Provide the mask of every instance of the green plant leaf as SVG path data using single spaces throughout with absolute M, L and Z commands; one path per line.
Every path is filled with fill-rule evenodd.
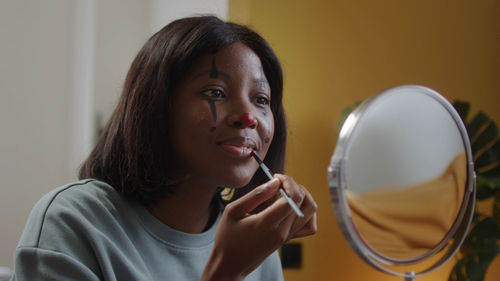
M 494 178 L 500 178 L 500 165 L 499 165 L 494 168 L 485 172 L 481 172 L 480 174 L 485 177 Z
M 497 190 L 495 193 L 495 199 L 492 210 L 492 214 L 495 221 L 500 225 L 500 190 Z
M 492 122 L 487 125 L 487 127 L 476 137 L 474 137 L 474 141 L 471 145 L 472 150 L 476 153 L 481 149 L 489 144 L 495 140 L 498 136 L 498 130 L 496 124 Z
M 472 281 L 480 281 L 483 279 L 484 273 L 482 272 L 480 264 L 473 257 L 465 260 L 465 265 L 464 263 L 466 274 L 467 280 Z
M 491 147 L 482 153 L 481 154 L 475 161 L 475 166 L 478 168 L 484 167 L 500 161 L 500 140 L 497 140 Z
M 489 178 L 484 176 L 480 174 L 479 173 L 476 177 L 476 199 L 481 200 L 487 199 L 493 196 L 496 191 L 500 189 L 500 178 Z
M 483 126 L 491 120 L 484 112 L 480 111 L 471 121 L 471 122 L 467 124 L 467 130 L 470 138 L 473 139 L 475 136 Z
M 361 103 L 362 102 L 356 101 L 353 107 L 349 106 L 345 108 L 341 111 L 341 117 L 338 123 L 338 131 L 339 133 L 344 123 L 347 118 Z
M 462 280 L 473 281 L 482 281 L 491 263 L 500 252 L 500 248 L 497 243 L 497 241 L 500 237 L 500 228 L 498 222 L 491 217 L 482 217 L 476 213 L 474 216 L 474 224 L 463 245 L 466 249 L 462 249 L 463 256 L 459 259 L 453 268 L 449 278 L 450 281 L 458 281 Z
M 345 121 L 349 115 L 353 110 L 353 108 L 351 107 L 347 107 L 343 109 L 341 113 L 341 117 L 338 123 L 338 132 L 341 129 Z
M 492 246 L 489 244 L 496 244 L 496 239 L 500 238 L 500 231 L 499 224 L 491 217 L 486 217 L 475 224 L 471 231 L 470 236 L 474 236 L 478 239 L 477 244 L 478 246 L 482 244 L 488 246 Z
M 457 263 L 454 267 L 450 276 L 454 276 L 455 280 L 481 281 L 483 280 L 488 268 L 493 260 L 500 252 L 499 246 L 497 245 L 496 238 L 497 231 L 496 226 L 498 226 L 490 217 L 480 222 L 480 223 L 471 233 L 472 236 L 475 243 L 469 250 Z
M 465 262 L 467 258 L 466 257 L 462 257 L 462 258 L 458 260 L 452 269 L 448 281 L 467 281 L 467 276 L 465 270 Z
M 449 276 L 449 281 L 482 281 L 488 268 L 493 260 L 500 252 L 498 241 L 500 238 L 500 142 L 498 139 L 498 129 L 494 122 L 483 111 L 476 114 L 469 123 L 466 122 L 470 107 L 468 102 L 456 101 L 454 105 L 466 126 L 471 143 L 472 152 L 475 159 L 474 165 L 477 173 L 476 184 L 476 199 L 480 200 L 490 198 L 494 196 L 493 215 L 485 214 L 481 214 L 475 211 L 469 233 L 461 247 L 460 252 L 462 255 L 455 264 Z
M 470 104 L 467 102 L 465 102 L 457 100 L 453 104 L 454 107 L 462 119 L 463 123 L 466 124 L 466 122 L 470 108 Z

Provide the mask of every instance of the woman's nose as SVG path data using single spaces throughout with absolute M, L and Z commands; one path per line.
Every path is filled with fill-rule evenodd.
M 240 117 L 240 122 L 245 126 L 255 126 L 256 124 L 256 120 L 255 116 L 251 113 L 248 112 L 243 114 Z
M 253 114 L 249 112 L 244 112 L 246 113 L 239 114 L 235 114 L 230 117 L 229 120 L 230 125 L 237 128 L 249 128 L 253 129 L 257 127 L 257 120 Z

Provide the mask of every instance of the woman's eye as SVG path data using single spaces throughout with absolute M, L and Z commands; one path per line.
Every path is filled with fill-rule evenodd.
M 269 105 L 270 102 L 268 98 L 266 97 L 260 96 L 262 97 L 257 97 L 255 101 L 256 101 L 257 104 L 262 105 Z
M 218 89 L 209 89 L 204 91 L 203 90 L 202 94 L 210 98 L 219 99 L 224 97 L 224 94 L 222 90 Z

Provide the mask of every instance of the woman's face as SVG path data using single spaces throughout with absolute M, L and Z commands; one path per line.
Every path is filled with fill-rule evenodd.
M 253 148 L 262 159 L 266 155 L 274 134 L 274 118 L 270 107 L 271 92 L 259 58 L 250 48 L 239 42 L 224 47 L 216 53 L 204 56 L 191 68 L 175 90 L 172 103 L 171 128 L 173 149 L 180 168 L 188 173 L 189 178 L 193 183 L 211 185 L 217 187 L 242 187 L 249 182 L 259 166 L 251 156 Z

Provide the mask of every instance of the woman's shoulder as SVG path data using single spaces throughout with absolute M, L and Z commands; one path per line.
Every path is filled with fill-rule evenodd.
M 60 271 L 65 269 L 67 274 L 75 274 L 79 276 L 78 280 L 90 280 L 77 274 L 89 274 L 95 277 L 101 273 L 100 261 L 111 258 L 128 261 L 128 256 L 121 256 L 117 253 L 130 243 L 130 234 L 139 225 L 133 217 L 131 203 L 125 200 L 122 195 L 111 186 L 101 181 L 90 179 L 86 179 L 56 188 L 41 198 L 32 210 L 25 228 L 15 253 L 16 263 L 27 268 L 33 266 L 39 272 L 43 272 L 50 275 L 46 270 Z M 70 272 L 69 268 L 77 268 L 76 272 Z M 127 250 L 127 255 L 133 252 Z M 35 265 L 29 265 L 35 260 Z M 131 245 L 128 249 L 134 249 Z
M 49 214 L 53 212 L 63 211 L 67 213 L 67 212 L 79 210 L 82 211 L 94 211 L 98 209 L 98 207 L 108 205 L 113 205 L 113 202 L 121 201 L 121 195 L 112 187 L 106 183 L 95 179 L 86 179 L 67 184 L 54 189 L 42 197 L 33 208 L 37 210 L 36 214 Z
M 79 231 L 83 232 L 112 220 L 116 220 L 115 217 L 120 215 L 120 210 L 127 209 L 128 204 L 119 193 L 112 187 L 104 182 L 93 179 L 85 179 L 59 187 L 51 191 L 42 197 L 33 208 L 28 219 L 25 230 L 21 238 L 21 243 L 27 246 L 38 247 L 42 241 L 46 240 L 50 241 L 57 237 L 68 235 L 77 235 Z

